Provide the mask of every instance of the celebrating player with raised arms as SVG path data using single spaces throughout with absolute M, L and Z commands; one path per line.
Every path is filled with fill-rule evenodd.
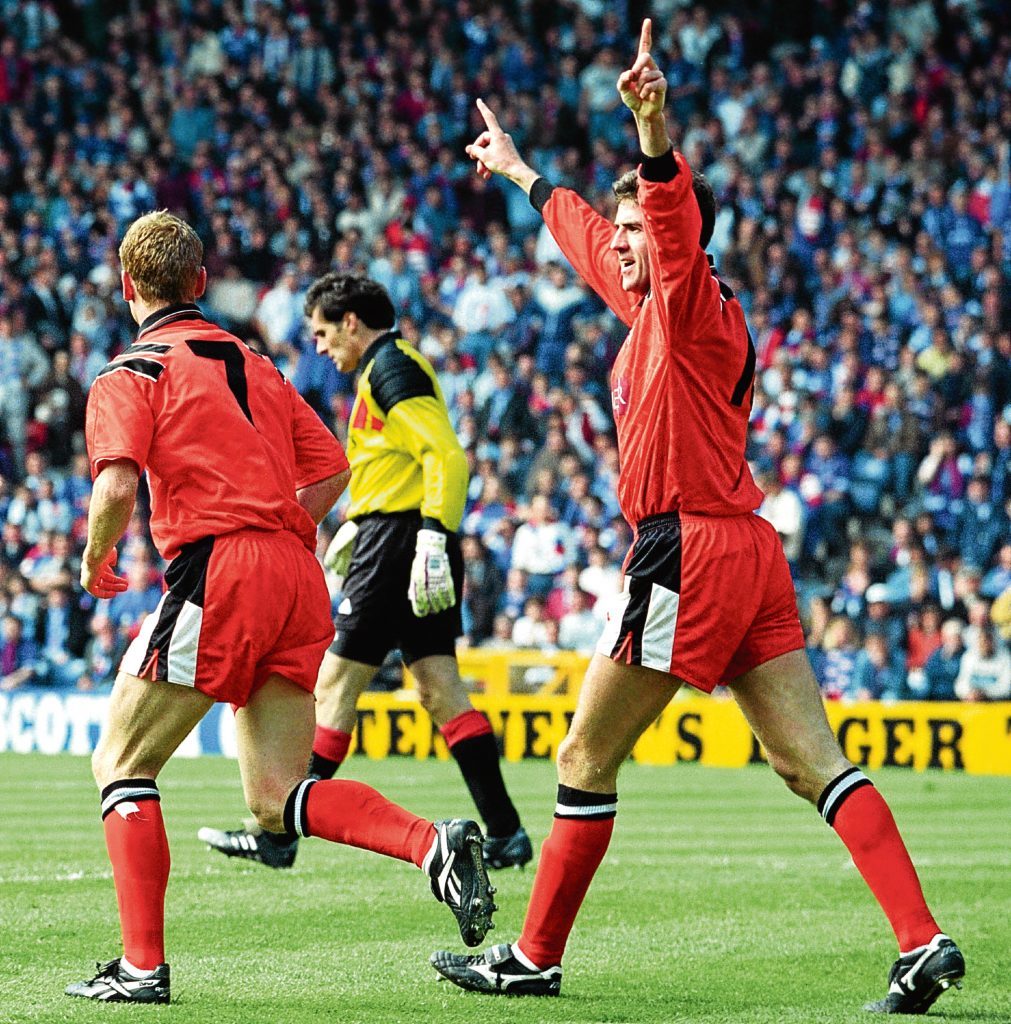
M 685 682 L 705 693 L 726 682 L 774 767 L 794 792 L 810 801 L 841 838 L 894 929 L 900 950 L 886 997 L 868 1008 L 886 1012 L 922 1012 L 965 972 L 962 954 L 940 930 L 924 901 L 917 875 L 886 803 L 868 778 L 844 757 L 831 730 L 806 655 L 790 573 L 775 529 L 753 513 L 762 500 L 744 457 L 756 355 L 740 304 L 705 256 L 715 219 L 714 193 L 671 146 L 663 110 L 667 84 L 651 55 L 651 22 L 643 22 L 637 57 L 616 83 L 623 102 L 634 114 L 642 156 L 639 168 L 616 182 L 617 211 L 613 225 L 567 188 L 557 188 L 525 163 L 487 105 L 477 101 L 486 128 L 466 150 L 483 177 L 498 173 L 526 191 L 569 261 L 630 330 L 612 371 L 612 401 L 621 458 L 618 494 L 624 516 L 634 528 L 634 541 L 625 562 L 623 584 L 585 678 L 570 731 L 558 750 L 558 794 L 553 828 L 544 844 L 522 934 L 516 943 L 498 945 L 476 957 L 437 952 L 431 960 L 439 972 L 462 987 L 488 993 L 558 995 L 564 949 L 576 916 L 610 840 L 617 808 L 617 773 L 638 739 Z
M 484 857 L 490 867 L 522 866 L 532 858 L 531 844 L 503 782 L 497 745 L 488 718 L 472 707 L 459 674 L 454 642 L 462 630 L 456 591 L 464 575 L 457 530 L 462 518 L 468 479 L 467 460 L 453 429 L 436 375 L 428 361 L 396 333 L 394 305 L 382 285 L 365 277 L 331 272 L 308 289 L 305 308 L 318 353 L 328 355 L 342 372 L 361 370 L 347 434 L 351 499 L 347 521 L 338 531 L 325 556 L 326 564 L 344 578 L 334 641 L 322 663 L 316 687 L 317 721 L 310 774 L 331 779 L 347 755 L 357 717 L 357 700 L 374 677 L 389 650 L 396 648 L 417 682 L 420 702 L 442 733 L 487 828 Z M 282 868 L 294 861 L 298 838 L 250 829 L 227 831 L 203 828 L 199 836 L 222 853 Z
M 171 993 L 163 926 L 169 855 L 156 778 L 166 761 L 216 701 L 230 701 L 235 710 L 237 747 L 246 801 L 263 828 L 356 846 L 414 863 L 428 873 L 434 894 L 452 909 L 466 943 L 478 944 L 491 924 L 492 894 L 481 856 L 482 836 L 476 822 L 457 819 L 433 823 L 409 813 L 364 784 L 306 778 L 315 718 L 313 692 L 321 659 L 333 638 L 327 586 L 315 553 L 316 527 L 345 488 L 350 474 L 342 447 L 273 364 L 212 323 L 194 305 L 206 286 L 202 243 L 189 225 L 165 211 L 134 221 L 121 244 L 123 294 L 140 329 L 137 341 L 102 370 L 88 396 L 86 435 L 94 482 L 80 581 L 93 596 L 108 599 L 128 586 L 114 571 L 117 544 L 132 515 L 140 474 L 146 471 L 151 492 L 153 540 L 168 564 L 165 593 L 125 655 L 111 695 L 108 720 L 92 760 L 122 925 L 123 955 L 102 966 L 94 977 L 67 987 L 68 994 L 106 1002 L 167 1002 Z

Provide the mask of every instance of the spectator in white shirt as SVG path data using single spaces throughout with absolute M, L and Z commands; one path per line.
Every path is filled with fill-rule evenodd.
M 487 270 L 483 262 L 477 261 L 455 303 L 453 311 L 453 323 L 463 333 L 458 349 L 463 354 L 473 356 L 479 365 L 484 365 L 494 347 L 497 334 L 515 317 L 515 311 L 500 282 L 489 281 Z
M 761 517 L 771 523 L 780 537 L 783 544 L 784 552 L 789 563 L 794 566 L 799 557 L 802 547 L 804 529 L 803 506 L 799 497 L 794 490 L 783 487 L 775 472 L 760 477 L 758 484 L 765 493 L 765 497 L 758 511 Z
M 601 632 L 600 621 L 591 608 L 591 597 L 582 590 L 576 590 L 573 596 L 573 608 L 561 618 L 559 629 L 559 645 L 562 649 L 586 652 L 592 652 L 595 648 Z
M 556 513 L 545 495 L 535 495 L 530 503 L 527 520 L 517 529 L 513 545 L 512 567 L 527 571 L 529 588 L 534 594 L 545 595 L 552 586 L 553 577 L 573 561 L 573 535 L 569 526 L 556 521 Z
M 544 609 L 544 601 L 539 597 L 529 597 L 524 606 L 524 614 L 518 618 L 513 626 L 512 635 L 512 640 L 516 647 L 521 648 L 533 649 L 540 648 L 547 644 L 548 639 L 547 622 Z
M 264 294 L 257 308 L 255 319 L 256 325 L 273 355 L 283 352 L 291 345 L 303 319 L 302 296 L 298 287 L 297 269 L 294 264 L 286 264 L 278 282 Z
M 963 653 L 955 686 L 955 694 L 959 699 L 972 702 L 1006 700 L 1011 696 L 1011 654 L 1005 649 L 997 650 L 993 630 L 988 627 L 979 630 L 971 647 Z

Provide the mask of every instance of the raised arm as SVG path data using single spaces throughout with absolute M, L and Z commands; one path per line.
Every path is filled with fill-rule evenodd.
M 621 287 L 618 257 L 609 247 L 614 234 L 614 225 L 598 213 L 584 200 L 571 190 L 555 187 L 521 158 L 511 137 L 503 131 L 494 113 L 480 98 L 476 103 L 487 128 L 466 149 L 467 155 L 476 161 L 478 174 L 486 179 L 497 173 L 525 190 L 533 205 L 544 217 L 549 230 L 568 260 L 580 276 L 627 325 L 634 319 L 638 298 L 627 293 Z
M 631 67 L 619 76 L 617 86 L 621 99 L 634 115 L 642 156 L 639 172 L 638 198 L 648 243 L 652 289 L 662 318 L 672 336 L 681 337 L 683 324 L 691 310 L 702 304 L 710 304 L 714 310 L 720 308 L 719 284 L 711 275 L 700 239 L 702 218 L 693 190 L 693 175 L 682 155 L 675 154 L 668 132 L 664 110 L 667 84 L 651 55 L 651 19 L 645 19 L 642 25 L 637 56 Z

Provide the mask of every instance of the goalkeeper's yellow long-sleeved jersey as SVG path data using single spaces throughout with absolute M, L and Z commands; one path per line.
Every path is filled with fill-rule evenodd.
M 436 520 L 447 530 L 456 532 L 462 519 L 468 482 L 467 459 L 451 425 L 441 388 L 429 362 L 392 330 L 378 337 L 362 356 L 362 368 L 348 430 L 347 455 L 351 469 L 349 519 L 372 513 L 420 510 L 423 519 Z

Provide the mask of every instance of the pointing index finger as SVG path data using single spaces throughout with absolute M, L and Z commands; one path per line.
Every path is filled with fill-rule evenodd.
M 482 99 L 478 98 L 476 101 L 477 106 L 489 130 L 498 131 L 502 131 L 496 116 Z
M 645 18 L 642 24 L 638 51 L 639 55 L 645 54 L 649 54 L 652 45 L 651 26 L 651 18 Z

